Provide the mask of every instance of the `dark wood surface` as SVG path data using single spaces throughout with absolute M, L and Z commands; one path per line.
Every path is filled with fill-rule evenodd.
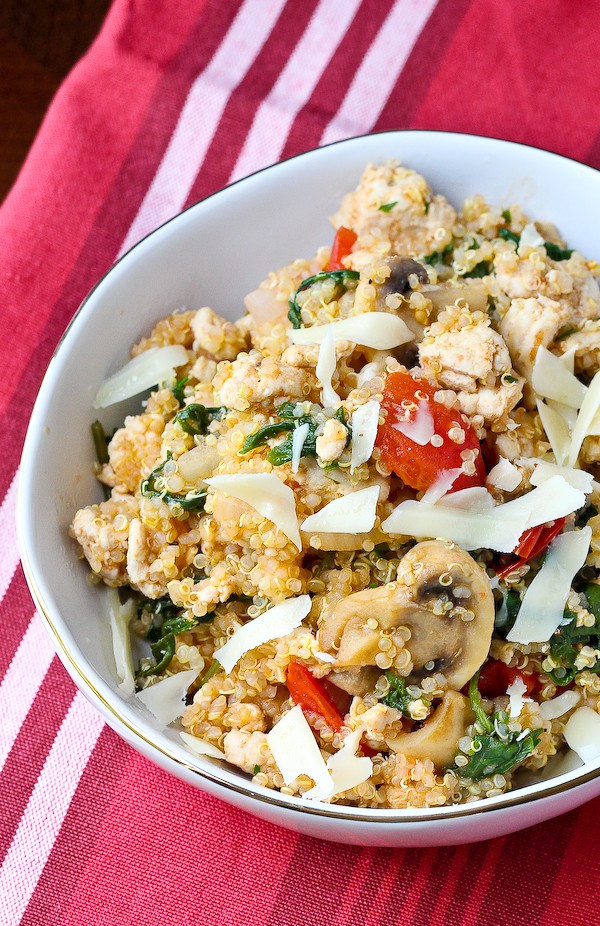
M 89 46 L 99 30 L 111 0 L 0 0 L 0 201 L 4 199 L 15 179 L 55 92 L 64 77 Z

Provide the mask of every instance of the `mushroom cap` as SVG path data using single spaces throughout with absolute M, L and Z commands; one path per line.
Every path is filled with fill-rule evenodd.
M 458 692 L 450 690 L 446 692 L 438 707 L 419 729 L 409 732 L 400 734 L 396 737 L 387 741 L 393 751 L 412 758 L 423 759 L 429 758 L 437 767 L 442 768 L 450 764 L 455 757 L 458 750 L 458 741 L 464 734 L 467 727 L 475 719 L 468 698 Z
M 338 602 L 319 630 L 319 644 L 323 650 L 337 652 L 335 668 L 375 665 L 382 631 L 390 632 L 401 627 L 408 628 L 411 634 L 405 648 L 410 652 L 413 665 L 412 675 L 418 678 L 435 671 L 443 673 L 450 688 L 460 690 L 483 663 L 489 651 L 494 623 L 494 600 L 487 575 L 469 554 L 457 547 L 441 541 L 426 541 L 416 545 L 404 556 L 399 565 L 397 581 L 350 595 Z M 377 627 L 368 626 L 370 619 L 375 619 Z

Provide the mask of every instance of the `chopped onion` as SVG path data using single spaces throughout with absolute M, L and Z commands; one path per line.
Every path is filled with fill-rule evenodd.
M 288 309 L 288 305 L 287 301 L 278 301 L 276 289 L 260 287 L 251 292 L 244 297 L 244 304 L 247 310 L 257 324 L 262 325 L 268 322 L 273 322 L 286 316 Z
M 496 488 L 502 491 L 512 492 L 521 484 L 522 480 L 521 474 L 517 467 L 507 459 L 501 456 L 498 463 L 489 471 L 486 481 Z
M 345 340 L 377 350 L 391 350 L 414 339 L 414 335 L 402 319 L 387 312 L 370 312 L 333 322 L 328 325 L 312 326 L 296 329 L 292 329 L 288 332 L 293 344 L 304 344 L 322 343 L 327 336 L 328 329 L 331 329 L 334 340 Z
M 134 396 L 160 383 L 168 382 L 174 378 L 174 369 L 187 363 L 189 359 L 188 351 L 180 345 L 170 345 L 165 347 L 153 348 L 143 352 L 131 360 L 119 371 L 104 381 L 99 388 L 93 404 L 95 408 L 104 408 Z
M 190 686 L 200 673 L 201 669 L 193 668 L 168 677 L 137 693 L 136 696 L 159 721 L 165 726 L 182 716 L 185 706 L 184 700 Z
M 580 693 L 575 690 L 567 690 L 556 697 L 550 700 L 542 702 L 539 711 L 542 718 L 546 720 L 553 720 L 562 716 L 576 706 L 581 699 Z
M 135 691 L 135 686 L 129 625 L 135 614 L 136 607 L 133 599 L 128 600 L 125 604 L 121 604 L 118 591 L 114 588 L 109 588 L 107 592 L 109 601 L 109 609 L 113 651 L 117 676 L 120 680 L 119 688 L 127 696 L 133 695 Z
M 216 447 L 212 447 L 202 443 L 189 451 L 181 455 L 177 460 L 177 467 L 179 472 L 185 481 L 192 485 L 198 485 L 211 475 L 217 467 L 220 461 L 220 457 Z
M 273 607 L 237 629 L 223 646 L 215 650 L 213 655 L 227 673 L 231 672 L 237 663 L 245 653 L 273 640 L 285 637 L 300 625 L 311 609 L 311 599 L 309 595 L 305 595 L 286 600 L 280 604 Z
M 225 754 L 219 749 L 211 743 L 200 738 L 184 732 L 180 732 L 180 736 L 184 743 L 190 751 L 199 756 L 206 756 L 217 759 L 226 760 Z
M 251 474 L 243 473 L 221 475 L 205 480 L 206 484 L 226 494 L 242 500 L 253 507 L 265 518 L 273 522 L 296 546 L 298 550 L 302 550 L 302 542 L 299 533 L 294 494 L 291 488 L 273 474 Z
M 345 533 L 352 534 L 370 531 L 374 526 L 376 515 L 376 509 L 380 491 L 379 486 L 370 486 L 363 489 L 349 493 L 332 501 L 314 514 L 305 519 L 301 526 L 302 532 L 320 531 L 331 533 Z
M 352 436 L 350 473 L 352 474 L 357 467 L 371 458 L 377 434 L 380 409 L 380 403 L 375 400 L 371 400 L 359 407 L 353 412 L 351 420 Z
M 564 730 L 564 737 L 567 743 L 580 757 L 584 763 L 594 762 L 600 758 L 600 717 L 591 707 L 583 706 L 577 709 L 568 720 Z

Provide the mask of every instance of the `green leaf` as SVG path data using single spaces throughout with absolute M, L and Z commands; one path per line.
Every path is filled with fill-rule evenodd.
M 240 453 L 245 454 L 267 443 L 270 438 L 294 429 L 294 422 L 286 420 L 281 422 L 269 424 L 264 426 L 257 431 L 247 436 L 244 441 Z
M 190 377 L 186 376 L 181 379 L 177 381 L 175 385 L 171 391 L 178 402 L 181 408 L 184 404 L 185 399 L 184 396 L 184 389 Z
M 562 261 L 570 258 L 573 253 L 573 249 L 564 249 L 553 242 L 545 241 L 544 244 L 548 257 L 556 261 Z
M 256 775 L 260 773 L 260 765 L 256 764 L 253 767 L 253 775 Z
M 578 332 L 579 329 L 575 328 L 576 327 L 572 327 L 565 330 L 558 335 L 555 339 L 557 341 L 561 341 Z
M 595 616 L 595 623 L 592 627 L 577 626 L 577 616 L 572 612 L 565 609 L 564 618 L 569 621 L 557 629 L 550 639 L 549 644 L 549 654 L 553 662 L 557 663 L 557 668 L 546 673 L 555 684 L 561 686 L 569 684 L 575 677 L 580 670 L 576 666 L 576 660 L 582 647 L 589 646 L 594 649 L 600 649 L 600 587 L 595 583 L 586 583 L 581 590 L 588 603 L 588 610 Z M 600 659 L 587 670 L 596 673 L 600 673 Z
M 495 629 L 501 636 L 505 637 L 507 633 L 511 630 L 515 622 L 519 612 L 521 604 L 521 598 L 519 592 L 512 588 L 507 591 L 504 601 L 506 606 L 506 611 L 501 620 L 497 618 L 495 622 Z
M 342 270 L 324 271 L 303 280 L 298 287 L 289 301 L 289 305 L 288 318 L 291 323 L 293 328 L 302 328 L 301 311 L 296 299 L 300 293 L 316 283 L 320 282 L 326 279 L 332 279 L 342 288 L 341 293 L 345 292 L 348 288 L 349 281 L 358 281 L 361 275 L 356 271 L 341 269 Z
M 481 278 L 490 274 L 492 267 L 491 263 L 486 261 L 482 261 L 477 264 L 469 271 L 461 276 L 464 278 Z
M 451 242 L 439 251 L 435 251 L 424 257 L 424 262 L 430 265 L 433 265 L 439 263 L 446 263 L 448 257 L 452 254 L 454 246 L 452 242 Z
M 430 206 L 431 205 L 430 201 L 426 201 L 424 205 L 424 213 L 426 216 L 429 212 Z
M 92 423 L 91 428 L 92 436 L 94 443 L 97 460 L 100 465 L 104 465 L 109 462 L 108 443 L 102 424 L 97 420 Z M 111 490 L 108 485 L 102 484 L 102 489 L 105 500 L 111 497 Z
M 538 729 L 529 732 L 524 738 L 517 740 L 519 734 L 511 733 L 504 741 L 496 734 L 488 734 L 476 735 L 473 739 L 474 752 L 470 755 L 467 765 L 453 768 L 464 778 L 476 780 L 496 774 L 504 774 L 532 754 L 539 742 L 542 730 Z
M 379 206 L 379 211 L 381 211 L 385 213 L 389 213 L 394 206 L 397 205 L 398 201 L 394 201 L 389 203 Z
M 520 235 L 513 232 L 506 228 L 500 228 L 497 236 L 505 240 L 514 242 L 518 246 L 520 242 Z
M 389 689 L 386 695 L 381 699 L 381 703 L 400 711 L 407 717 L 411 716 L 408 708 L 411 702 L 417 700 L 407 689 L 405 678 L 396 675 L 393 671 L 386 671 L 385 675 L 389 685 Z M 425 703 L 429 703 L 426 699 L 422 699 Z
M 148 476 L 142 481 L 140 489 L 142 497 L 158 497 L 171 507 L 176 505 L 189 512 L 203 512 L 207 494 L 207 490 L 203 489 L 197 492 L 184 495 L 169 493 L 166 489 L 161 489 L 157 484 L 159 480 L 163 478 L 165 465 L 172 457 L 172 453 L 168 450 L 166 460 L 156 466 Z
M 502 216 L 507 224 L 510 225 L 512 221 L 510 209 L 506 209 L 501 212 Z
M 180 412 L 175 415 L 174 419 L 185 432 L 193 436 L 198 435 L 204 435 L 207 433 L 209 424 L 214 420 L 220 420 L 228 410 L 224 407 L 207 407 L 201 404 L 195 403 L 191 403 L 183 408 Z
M 493 720 L 488 716 L 483 707 L 481 697 L 478 689 L 479 673 L 479 669 L 469 682 L 469 698 L 472 709 L 477 721 L 485 733 L 492 733 L 494 727 Z

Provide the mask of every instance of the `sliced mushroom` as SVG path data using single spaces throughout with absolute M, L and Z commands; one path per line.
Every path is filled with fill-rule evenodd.
M 412 675 L 418 677 L 436 671 L 444 673 L 450 688 L 460 690 L 483 663 L 489 651 L 494 622 L 494 601 L 489 581 L 485 573 L 469 554 L 455 546 L 450 547 L 441 541 L 428 541 L 418 544 L 403 557 L 398 570 L 399 580 L 374 589 L 366 589 L 340 600 L 319 629 L 319 644 L 322 650 L 336 653 L 336 668 L 375 665 L 382 631 L 393 631 L 401 627 L 409 628 L 410 638 L 406 644 L 413 663 Z
M 442 768 L 452 763 L 458 749 L 458 741 L 464 734 L 467 727 L 474 719 L 468 698 L 456 691 L 447 691 L 439 705 L 429 719 L 418 729 L 411 732 L 403 733 L 392 739 L 388 738 L 387 743 L 394 752 L 401 753 L 410 758 L 423 759 L 430 758 L 437 767 Z
M 371 691 L 372 691 L 381 671 L 373 667 L 348 668 L 348 669 L 330 672 L 327 676 L 327 679 L 339 688 L 354 696 L 362 696 Z
M 410 276 L 416 276 L 421 284 L 425 284 L 429 283 L 429 276 L 425 267 L 413 259 L 407 258 L 394 257 L 387 261 L 391 271 L 390 275 L 380 289 L 381 296 L 385 297 L 393 293 L 397 293 L 402 295 L 411 289 L 410 282 Z

